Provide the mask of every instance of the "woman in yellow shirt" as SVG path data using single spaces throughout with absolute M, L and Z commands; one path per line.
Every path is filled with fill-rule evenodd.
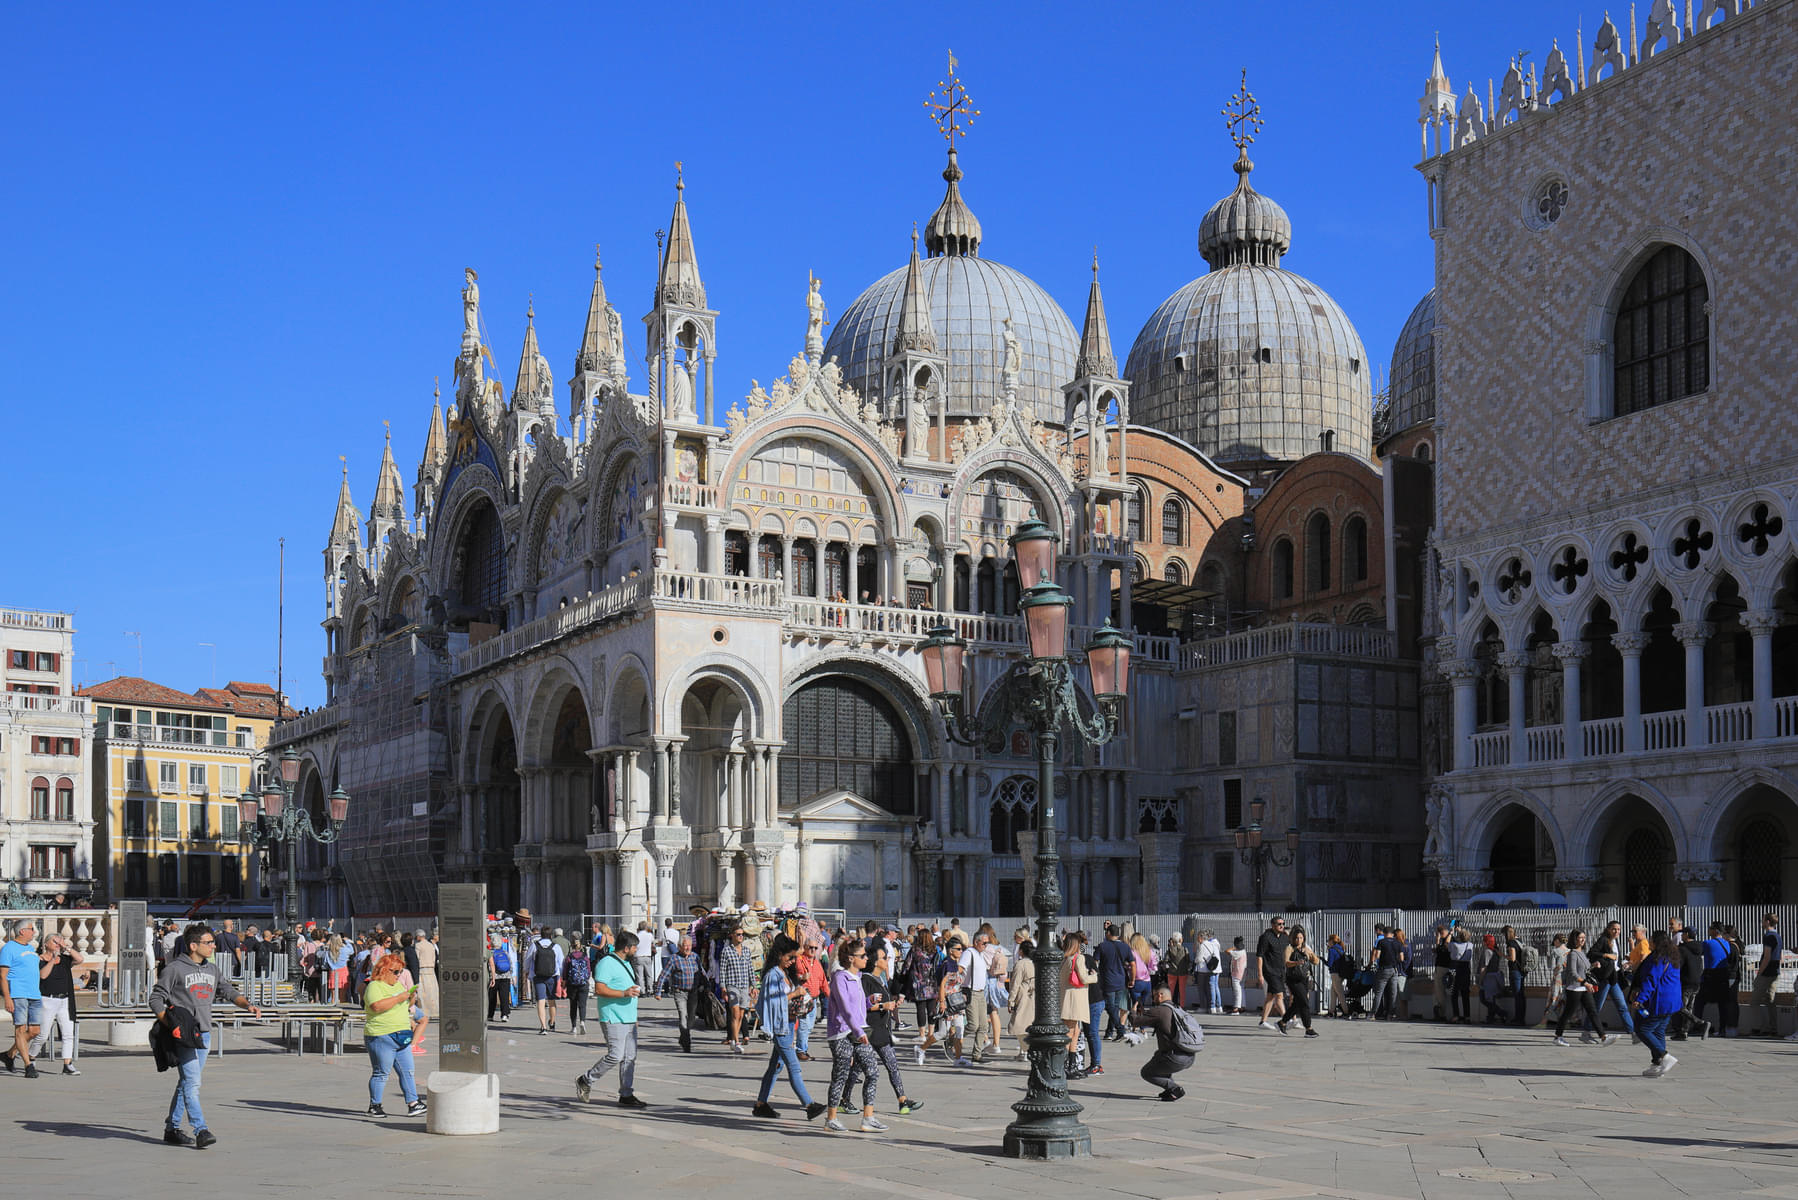
M 387 1116 L 382 1101 L 388 1076 L 397 1072 L 407 1104 L 407 1116 L 424 1115 L 426 1105 L 417 1092 L 411 1055 L 408 1049 L 416 1033 L 425 1024 L 421 1013 L 414 1015 L 418 989 L 416 985 L 403 985 L 399 979 L 406 969 L 403 955 L 389 953 L 378 962 L 363 995 L 365 1025 L 364 1037 L 372 1068 L 369 1084 L 370 1103 L 366 1115 L 379 1118 Z

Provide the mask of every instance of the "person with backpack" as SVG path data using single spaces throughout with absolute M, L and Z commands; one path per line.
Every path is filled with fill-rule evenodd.
M 563 957 L 561 950 L 552 939 L 550 926 L 543 925 L 527 947 L 525 963 L 530 968 L 531 991 L 539 1021 L 539 1034 L 544 1037 L 556 1029 L 555 1013 L 556 985 L 561 973 Z
M 501 1023 L 509 1023 L 512 1006 L 512 990 L 516 969 L 509 940 L 502 934 L 488 933 L 489 998 L 487 1019 L 492 1022 L 497 1008 Z
M 1160 1091 L 1159 1100 L 1166 1102 L 1177 1101 L 1187 1093 L 1173 1080 L 1176 1074 L 1191 1067 L 1203 1044 L 1202 1030 L 1193 1015 L 1173 1005 L 1171 991 L 1163 985 L 1152 990 L 1150 1007 L 1129 1013 L 1129 1021 L 1134 1027 L 1151 1029 L 1155 1032 L 1157 1049 L 1140 1070 L 1141 1077 Z
M 1741 955 L 1723 923 L 1714 921 L 1709 928 L 1709 936 L 1702 944 L 1704 964 L 1698 993 L 1692 1007 L 1694 1015 L 1702 1017 L 1707 1007 L 1714 1004 L 1718 1011 L 1714 1028 L 1720 1036 L 1734 1037 L 1739 1021 L 1739 1000 Z
M 618 1106 L 630 1109 L 644 1109 L 649 1105 L 634 1093 L 634 1074 L 638 1045 L 638 998 L 642 993 L 632 961 L 637 938 L 632 932 L 621 930 L 617 935 L 615 945 L 602 954 L 595 965 L 591 985 L 598 998 L 598 1013 L 606 1038 L 606 1054 L 575 1080 L 576 1098 L 583 1103 L 590 1101 L 592 1086 L 614 1067 L 618 1070 L 619 1092 Z
M 563 961 L 561 977 L 567 997 L 569 1009 L 569 1031 L 571 1035 L 585 1035 L 585 1015 L 591 980 L 591 961 L 577 933 L 571 941 L 570 950 Z

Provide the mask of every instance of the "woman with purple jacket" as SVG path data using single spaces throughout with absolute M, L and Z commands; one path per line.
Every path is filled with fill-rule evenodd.
M 889 1128 L 873 1114 L 873 1101 L 881 1065 L 868 1040 L 868 1005 L 860 977 L 867 964 L 865 942 L 852 938 L 841 945 L 830 983 L 827 1034 L 832 1052 L 832 1072 L 829 1087 L 826 1128 L 834 1132 L 847 1132 L 836 1116 L 844 1100 L 852 1068 L 859 1064 L 862 1074 L 862 1132 L 882 1132 Z

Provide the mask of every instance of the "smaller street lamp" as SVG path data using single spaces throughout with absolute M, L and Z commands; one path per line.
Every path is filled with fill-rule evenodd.
M 246 847 L 258 847 L 271 852 L 275 846 L 285 846 L 283 897 L 282 909 L 287 927 L 290 977 L 297 981 L 300 975 L 297 929 L 299 923 L 298 852 L 302 839 L 324 844 L 336 841 L 347 818 L 350 796 L 339 786 L 328 797 L 326 826 L 315 826 L 309 813 L 292 799 L 302 764 L 299 756 L 289 749 L 280 756 L 276 770 L 270 772 L 259 796 L 249 791 L 239 797 L 239 841 Z
M 1249 823 L 1234 830 L 1234 840 L 1241 862 L 1251 867 L 1255 909 L 1259 913 L 1262 909 L 1265 875 L 1268 865 L 1284 868 L 1294 863 L 1300 844 L 1300 832 L 1296 825 L 1289 826 L 1284 838 L 1285 853 L 1277 843 L 1267 842 L 1261 823 L 1266 811 L 1266 802 L 1257 796 L 1250 804 Z

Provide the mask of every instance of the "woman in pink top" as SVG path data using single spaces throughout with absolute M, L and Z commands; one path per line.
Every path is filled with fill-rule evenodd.
M 836 1117 L 845 1097 L 852 1067 L 859 1065 L 862 1075 L 862 1109 L 861 1132 L 881 1132 L 889 1128 L 873 1114 L 873 1101 L 881 1067 L 880 1059 L 870 1045 L 867 1031 L 868 1007 L 860 976 L 868 961 L 865 943 L 857 938 L 843 943 L 838 952 L 837 965 L 830 980 L 827 1030 L 833 1062 L 826 1116 L 826 1128 L 833 1132 L 846 1132 L 845 1126 Z

